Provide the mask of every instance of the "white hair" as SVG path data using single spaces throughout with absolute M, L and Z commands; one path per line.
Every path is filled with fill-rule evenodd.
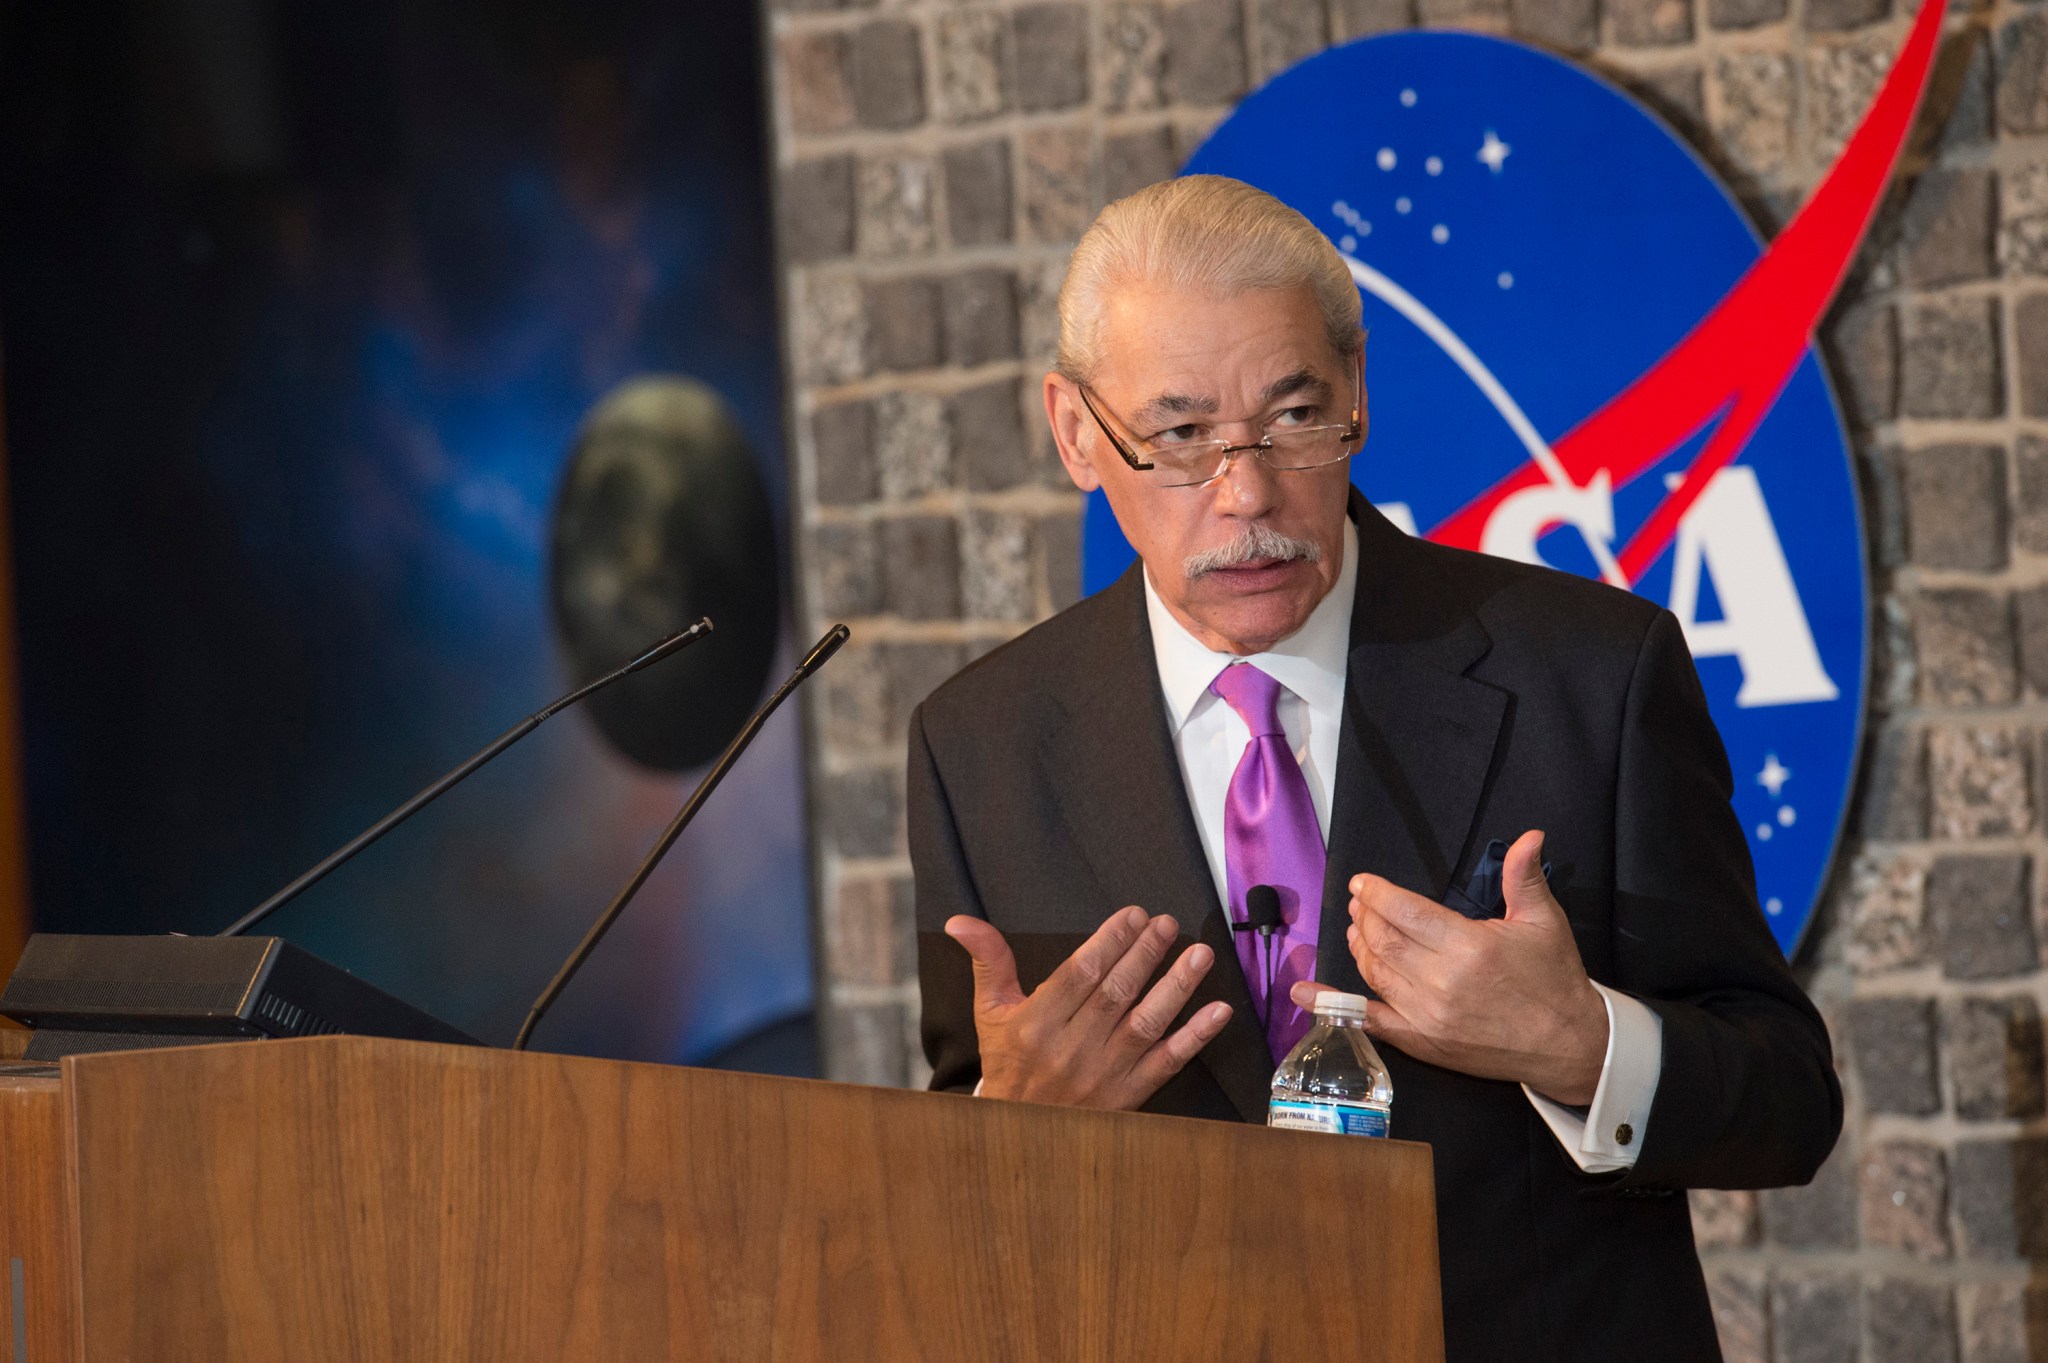
M 1105 207 L 1077 243 L 1057 302 L 1061 324 L 1056 369 L 1075 383 L 1089 381 L 1100 362 L 1097 337 L 1105 295 L 1116 287 L 1136 282 L 1163 284 L 1176 290 L 1224 296 L 1247 290 L 1311 289 L 1333 351 L 1344 360 L 1356 357 L 1362 346 L 1360 295 L 1347 268 L 1331 242 L 1300 213 L 1265 192 L 1237 180 L 1215 175 L 1190 175 L 1153 184 Z

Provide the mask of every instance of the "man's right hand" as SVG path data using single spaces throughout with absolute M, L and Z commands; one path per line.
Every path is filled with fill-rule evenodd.
M 1114 915 L 1028 996 L 1021 991 L 1013 953 L 999 931 L 983 919 L 964 915 L 949 918 L 944 930 L 967 950 L 973 962 L 975 1018 L 983 1073 L 981 1095 L 1045 1103 L 1132 1110 L 1140 1106 L 1224 1028 L 1232 1012 L 1228 1003 L 1210 1003 L 1170 1036 L 1171 1023 L 1213 963 L 1214 953 L 1206 945 L 1192 944 L 1148 993 L 1144 987 L 1178 935 L 1171 915 L 1150 916 L 1133 905 Z

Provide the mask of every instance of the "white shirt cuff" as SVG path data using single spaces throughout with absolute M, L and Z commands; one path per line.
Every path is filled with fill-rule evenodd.
M 1609 1037 L 1596 1094 L 1584 1117 L 1523 1085 L 1524 1093 L 1570 1157 L 1584 1173 L 1606 1173 L 1631 1169 L 1637 1161 L 1661 1071 L 1661 1018 L 1640 1001 L 1596 983 L 1608 1013 Z

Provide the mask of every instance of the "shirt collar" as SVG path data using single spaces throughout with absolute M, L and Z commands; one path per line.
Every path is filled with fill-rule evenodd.
M 1260 667 L 1306 703 L 1312 712 L 1330 716 L 1340 713 L 1348 661 L 1351 621 L 1358 567 L 1357 528 L 1346 518 L 1341 539 L 1343 560 L 1337 580 L 1300 629 L 1268 651 L 1240 659 Z M 1196 639 L 1166 608 L 1146 572 L 1141 573 L 1156 663 L 1172 729 L 1177 733 L 1213 694 L 1207 689 L 1221 669 L 1240 658 L 1211 650 Z

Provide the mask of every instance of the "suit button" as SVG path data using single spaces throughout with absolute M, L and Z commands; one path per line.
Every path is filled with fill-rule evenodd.
M 1623 1146 L 1628 1146 L 1632 1141 L 1634 1133 L 1631 1125 L 1627 1123 L 1622 1123 L 1615 1129 L 1614 1138 L 1617 1144 Z

